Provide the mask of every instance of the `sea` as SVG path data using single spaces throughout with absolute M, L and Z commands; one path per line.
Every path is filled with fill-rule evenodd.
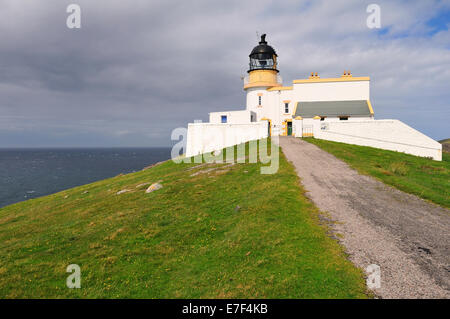
M 0 149 L 0 207 L 26 200 L 58 192 L 67 189 L 118 175 L 138 171 L 151 164 L 170 159 L 171 148 L 70 148 L 64 149 Z

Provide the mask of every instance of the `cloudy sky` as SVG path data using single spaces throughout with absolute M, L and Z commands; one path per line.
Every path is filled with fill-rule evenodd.
M 295 79 L 306 78 L 311 71 L 317 72 L 323 77 L 336 77 L 349 68 L 355 76 L 371 76 L 371 98 L 377 118 L 397 118 L 435 139 L 450 138 L 450 1 L 363 1 L 351 0 L 341 1 L 197 0 L 182 1 L 138 0 L 0 0 L 0 147 L 58 146 L 169 146 L 171 130 L 196 120 L 207 121 L 209 111 L 245 109 L 245 98 L 240 77 L 246 74 L 248 55 L 257 42 L 256 33 L 267 33 L 267 40 L 279 54 L 279 68 L 286 86 Z M 71 2 L 81 6 L 81 29 L 68 29 L 66 8 Z M 366 6 L 376 2 L 381 8 L 381 29 L 368 29 Z

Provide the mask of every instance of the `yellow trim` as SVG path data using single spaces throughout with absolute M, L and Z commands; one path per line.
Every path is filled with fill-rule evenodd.
M 315 83 L 334 82 L 345 82 L 364 81 L 370 81 L 370 77 L 344 77 L 346 78 L 340 77 L 342 78 L 322 78 L 324 79 L 318 78 L 305 79 L 295 80 L 293 82 L 294 84 L 311 83 Z
M 295 106 L 294 110 L 292 114 L 295 115 L 296 113 L 296 111 L 299 103 L 298 101 L 295 105 Z
M 267 91 L 275 91 L 292 90 L 293 88 L 293 86 L 283 87 L 285 86 L 275 86 L 277 87 L 268 88 Z
M 270 82 L 256 82 L 254 83 L 250 83 L 244 86 L 244 90 L 249 88 L 256 87 L 273 87 L 277 85 L 276 83 Z
M 260 119 L 262 120 L 261 121 L 265 120 L 269 122 L 269 128 L 270 136 L 272 136 L 272 123 L 271 125 L 272 121 L 271 120 L 265 117 Z
M 367 100 L 367 104 L 371 115 L 373 116 L 374 115 L 374 111 L 371 104 L 370 100 Z
M 288 104 L 292 101 L 288 100 L 284 100 L 283 103 L 288 103 Z
M 302 117 L 300 116 L 298 116 L 294 119 L 297 120 L 302 120 Z
M 321 117 L 319 116 L 314 116 L 313 119 L 321 119 Z
M 263 93 L 259 93 L 256 95 L 260 96 L 263 96 Z

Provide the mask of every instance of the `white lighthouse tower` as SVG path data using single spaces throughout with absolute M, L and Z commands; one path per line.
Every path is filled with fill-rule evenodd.
M 277 65 L 277 54 L 273 47 L 269 45 L 266 40 L 266 34 L 263 34 L 258 45 L 254 47 L 249 56 L 249 64 L 248 75 L 244 80 L 244 89 L 246 92 L 246 109 L 255 112 L 258 120 L 267 120 L 269 123 L 269 134 L 279 135 L 277 123 L 279 122 L 279 112 L 267 106 L 272 105 L 273 99 L 266 93 L 269 88 L 282 86 L 281 79 Z

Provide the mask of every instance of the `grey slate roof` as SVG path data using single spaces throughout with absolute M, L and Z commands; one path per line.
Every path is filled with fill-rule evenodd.
M 308 118 L 316 116 L 332 117 L 345 116 L 370 117 L 371 115 L 368 105 L 367 100 L 354 100 L 352 101 L 326 101 L 304 102 L 298 102 L 297 105 L 296 112 L 293 117 L 301 116 L 302 117 Z

